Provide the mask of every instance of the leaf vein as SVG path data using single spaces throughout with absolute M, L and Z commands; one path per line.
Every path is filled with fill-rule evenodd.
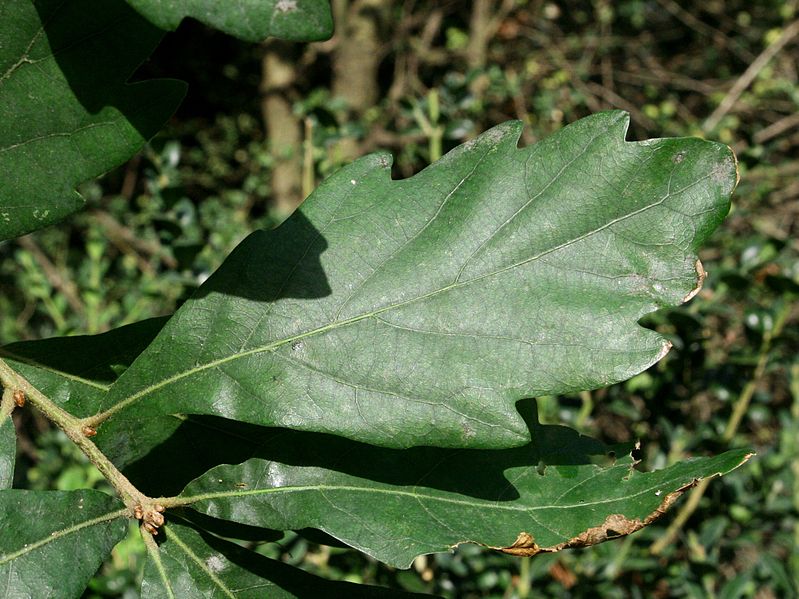
M 64 529 L 52 532 L 45 538 L 29 544 L 25 547 L 14 552 L 0 556 L 0 565 L 7 563 L 43 546 L 61 538 L 77 532 L 83 529 L 116 519 L 125 516 L 129 511 L 125 508 L 80 523 Z

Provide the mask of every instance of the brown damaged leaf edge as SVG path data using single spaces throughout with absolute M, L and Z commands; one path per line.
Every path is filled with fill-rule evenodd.
M 589 528 L 583 532 L 569 540 L 549 547 L 542 547 L 537 544 L 532 536 L 526 532 L 521 532 L 513 544 L 507 547 L 488 547 L 508 554 L 520 557 L 531 557 L 540 553 L 553 553 L 566 549 L 587 547 L 628 535 L 635 532 L 657 520 L 666 513 L 669 509 L 685 492 L 698 484 L 703 479 L 697 478 L 667 495 L 656 509 L 644 519 L 630 519 L 621 514 L 610 514 L 601 525 Z M 751 453 L 746 455 L 737 467 L 743 465 L 755 454 Z M 719 477 L 722 473 L 717 473 L 707 478 Z
M 704 269 L 701 262 L 698 258 L 695 263 L 695 268 L 697 276 L 697 280 L 696 285 L 683 299 L 683 303 L 687 302 L 697 295 L 701 290 L 703 286 L 704 282 L 707 277 L 707 273 Z

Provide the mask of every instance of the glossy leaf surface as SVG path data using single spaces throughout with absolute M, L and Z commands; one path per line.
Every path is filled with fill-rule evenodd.
M 670 347 L 660 335 L 636 324 L 645 313 L 691 298 L 704 277 L 695 252 L 727 212 L 736 177 L 735 159 L 726 146 L 693 138 L 624 142 L 628 115 L 611 111 L 580 120 L 532 147 L 517 149 L 521 124 L 505 123 L 447 154 L 443 159 L 408 180 L 391 181 L 389 156 L 379 154 L 363 158 L 329 178 L 290 219 L 275 231 L 255 233 L 245 240 L 173 318 L 108 393 L 105 402 L 112 416 L 101 432 L 110 448 L 134 420 L 161 413 L 211 414 L 258 424 L 327 432 L 383 446 L 509 447 L 529 442 L 528 430 L 514 406 L 520 398 L 595 388 L 629 378 L 659 360 Z
M 0 9 L 4 29 L 0 52 L 0 240 L 8 239 L 52 224 L 81 208 L 85 201 L 74 188 L 80 183 L 97 176 L 125 162 L 162 126 L 179 104 L 185 91 L 184 83 L 168 80 L 125 83 L 155 47 L 164 33 L 120 0 L 105 0 L 101 2 L 46 0 L 34 3 L 29 0 L 7 0 Z
M 124 537 L 127 529 L 124 506 L 121 502 L 101 492 L 89 490 L 65 492 L 51 491 L 4 490 L 0 494 L 0 522 L 2 526 L 0 537 L 0 595 L 11 598 L 22 597 L 78 597 L 115 544 Z
M 129 4 L 161 28 L 174 30 L 185 17 L 192 17 L 208 25 L 244 40 L 256 42 L 271 36 L 293 41 L 312 41 L 328 39 L 333 34 L 333 24 L 329 0 L 241 0 L 237 2 L 221 2 L 214 0 L 173 0 L 166 2 L 159 0 L 127 0 Z

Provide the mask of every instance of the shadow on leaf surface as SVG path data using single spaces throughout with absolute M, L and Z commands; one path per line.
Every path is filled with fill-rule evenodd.
M 191 480 L 217 465 L 239 463 L 252 458 L 270 460 L 291 466 L 317 467 L 386 484 L 422 486 L 488 500 L 508 501 L 519 497 L 518 493 L 503 472 L 509 468 L 526 467 L 537 469 L 541 475 L 547 467 L 556 466 L 561 477 L 570 477 L 570 467 L 588 464 L 605 464 L 631 450 L 633 445 L 609 446 L 565 426 L 540 424 L 535 399 L 517 401 L 517 407 L 529 426 L 532 442 L 522 447 L 500 450 L 454 449 L 427 447 L 392 449 L 378 447 L 327 434 L 262 427 L 208 416 L 191 416 L 181 421 L 171 416 L 162 419 L 178 423 L 171 435 L 144 457 L 126 468 L 126 475 L 145 492 L 161 495 L 176 494 Z

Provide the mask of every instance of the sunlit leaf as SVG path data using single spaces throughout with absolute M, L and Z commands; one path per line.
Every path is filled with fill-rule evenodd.
M 440 161 L 408 180 L 391 181 L 388 155 L 366 156 L 330 178 L 277 230 L 252 234 L 179 311 L 108 393 L 101 441 L 112 453 L 135 422 L 155 414 L 211 414 L 258 424 L 327 432 L 384 446 L 509 447 L 529 442 L 528 430 L 514 405 L 521 398 L 601 387 L 630 377 L 662 358 L 670 347 L 663 337 L 636 324 L 642 316 L 662 306 L 677 305 L 695 295 L 704 276 L 695 251 L 725 216 L 736 179 L 735 158 L 725 145 L 689 138 L 624 142 L 628 115 L 610 111 L 585 118 L 531 147 L 516 148 L 522 125 L 509 122 L 450 152 Z

